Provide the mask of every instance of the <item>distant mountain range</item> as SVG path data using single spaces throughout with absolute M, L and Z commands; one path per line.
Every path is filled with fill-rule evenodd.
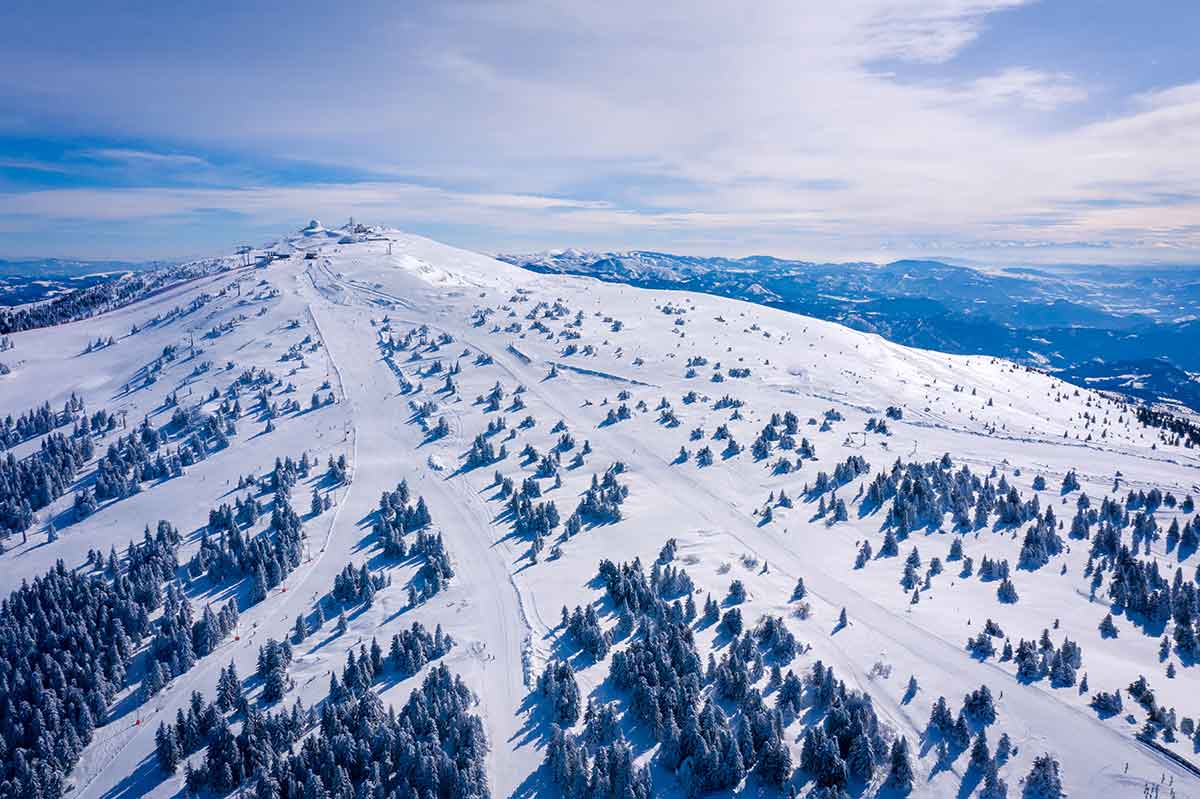
M 177 262 L 160 260 L 152 261 L 89 260 L 50 258 L 33 258 L 31 259 L 0 259 L 0 276 L 50 277 L 69 277 L 117 272 L 137 271 L 170 265 Z
M 998 355 L 1042 368 L 1091 387 L 1120 391 L 1151 401 L 1178 402 L 1200 412 L 1200 267 L 1149 268 L 1068 266 L 987 270 L 932 261 L 903 260 L 890 263 L 817 263 L 756 256 L 734 259 L 639 251 L 602 253 L 565 249 L 544 253 L 499 255 L 502 260 L 536 272 L 580 275 L 647 288 L 683 289 L 736 298 L 841 323 L 910 346 L 956 353 Z
M 80 260 L 49 258 L 0 260 L 0 306 L 8 307 L 47 300 L 78 289 L 84 289 L 102 282 L 115 275 L 167 266 L 175 263 L 167 261 L 152 261 L 138 262 L 107 260 Z

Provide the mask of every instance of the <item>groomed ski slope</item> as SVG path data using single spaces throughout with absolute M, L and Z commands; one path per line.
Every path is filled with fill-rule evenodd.
M 0 380 L 0 414 L 17 414 L 44 400 L 59 408 L 73 390 L 97 407 L 162 424 L 166 392 L 200 397 L 251 365 L 286 374 L 304 411 L 278 418 L 273 433 L 248 417 L 229 447 L 170 479 L 71 524 L 68 494 L 0 557 L 0 590 L 7 592 L 62 561 L 79 566 L 89 549 L 121 548 L 163 517 L 186 533 L 181 562 L 194 551 L 210 508 L 231 500 L 238 475 L 267 472 L 277 456 L 347 457 L 353 479 L 332 491 L 335 507 L 306 521 L 308 557 L 266 601 L 243 610 L 239 633 L 140 708 L 135 697 L 138 672 L 71 776 L 75 797 L 174 796 L 183 774 L 164 779 L 154 762 L 154 729 L 199 691 L 211 696 L 220 669 L 233 659 L 240 675 L 252 675 L 260 642 L 287 637 L 297 614 L 308 612 L 346 564 L 368 562 L 394 579 L 369 609 L 350 612 L 347 632 L 337 634 L 332 621 L 295 648 L 294 692 L 307 705 L 321 701 L 349 649 L 377 637 L 382 644 L 414 621 L 443 627 L 457 642 L 444 662 L 474 689 L 491 746 L 488 771 L 494 796 L 557 795 L 540 769 L 550 721 L 532 682 L 551 657 L 572 657 L 585 697 L 622 698 L 605 680 L 609 666 L 576 655 L 560 624 L 560 609 L 602 600 L 593 579 L 600 559 L 652 561 L 670 537 L 700 592 L 721 599 L 735 577 L 749 589 L 742 612 L 750 626 L 762 614 L 780 615 L 809 650 L 790 666 L 799 675 L 820 658 L 849 685 L 871 693 L 880 716 L 915 745 L 918 796 L 961 797 L 967 755 L 934 772 L 934 753 L 920 743 L 932 702 L 940 693 L 956 709 L 964 694 L 986 683 L 997 697 L 998 721 L 988 735 L 1008 732 L 1018 752 L 1001 770 L 1014 797 L 1036 754 L 1057 755 L 1070 796 L 1136 796 L 1147 783 L 1173 778 L 1176 796 L 1200 796 L 1200 780 L 1134 737 L 1145 715 L 1127 698 L 1137 723 L 1100 718 L 1077 689 L 1016 681 L 1011 663 L 975 660 L 963 645 L 991 617 L 1011 639 L 1066 636 L 1080 644 L 1091 691 L 1122 689 L 1145 673 L 1161 704 L 1193 717 L 1200 713 L 1195 666 L 1179 664 L 1175 679 L 1165 677 L 1157 641 L 1118 616 L 1119 638 L 1102 640 L 1096 626 L 1109 608 L 1102 593 L 1090 602 L 1086 540 L 1034 572 L 1015 568 L 1023 530 L 963 534 L 968 555 L 1008 558 L 1021 600 L 1000 605 L 993 582 L 958 578 L 952 563 L 913 606 L 899 582 L 904 557 L 915 544 L 924 558 L 945 557 L 955 533 L 922 530 L 901 543 L 901 556 L 853 566 L 862 539 L 878 549 L 884 513 L 860 515 L 854 492 L 897 459 L 923 463 L 944 456 L 984 477 L 994 467 L 1026 495 L 1037 475 L 1047 482 L 1040 496 L 1069 526 L 1077 493 L 1061 499 L 1057 486 L 1072 468 L 1092 501 L 1155 487 L 1183 498 L 1200 479 L 1197 451 L 1168 445 L 1111 400 L 1001 360 L 912 350 L 825 322 L 712 296 L 635 289 L 584 278 L 545 276 L 394 230 L 336 231 L 312 228 L 285 243 L 293 255 L 261 269 L 235 267 L 86 322 L 15 335 L 15 373 Z M 558 422 L 593 450 L 583 467 L 562 469 L 562 487 L 541 486 L 566 518 L 595 474 L 620 460 L 630 493 L 618 522 L 589 527 L 561 545 L 561 557 L 530 559 L 528 540 L 515 536 L 492 477 L 497 470 L 519 482 L 535 468 L 517 456 L 527 442 L 544 454 L 554 446 Z M 403 589 L 415 568 L 389 563 L 367 545 L 373 508 L 402 478 L 427 504 L 455 564 L 453 582 L 429 601 L 409 609 Z M 819 459 L 788 475 L 752 458 L 748 445 L 774 412 L 795 412 Z M 803 498 L 804 485 L 852 455 L 862 455 L 872 469 L 836 492 L 850 504 L 850 520 L 829 526 Z M 499 414 L 512 430 L 528 414 L 537 424 L 507 443 L 508 459 L 481 469 L 460 469 L 473 439 Z M 436 354 L 383 356 L 379 340 L 419 327 L 452 338 Z M 499 382 L 509 396 L 521 384 L 525 409 L 490 414 L 473 401 Z M 451 433 L 432 440 L 414 419 L 414 405 L 432 399 Z M 148 387 L 136 375 L 171 344 L 185 353 Z M 440 391 L 444 374 L 420 375 L 432 360 L 462 364 L 454 395 Z M 754 512 L 783 487 L 796 502 L 765 523 Z M 707 442 L 717 455 L 712 466 L 676 462 L 681 445 L 694 452 Z M 903 410 L 887 437 L 863 431 L 891 405 Z M 724 423 L 745 449 L 726 459 L 711 434 Z M 385 704 L 401 705 L 421 675 L 381 688 Z M 653 758 L 653 740 L 627 718 L 625 731 L 642 758 Z M 569 310 L 536 330 L 527 315 L 539 302 Z M 808 585 L 811 615 L 799 619 L 790 600 L 798 576 Z M 213 298 L 192 312 L 149 326 L 145 323 L 205 293 Z M 318 345 L 299 362 L 278 357 L 306 336 Z M 1179 564 L 1160 539 L 1151 548 L 1168 576 Z M 710 627 L 696 632 L 702 656 L 723 646 Z M 725 394 L 743 402 L 738 421 L 712 405 Z M 624 390 L 633 418 L 605 424 Z M 335 404 L 308 411 L 312 391 L 333 391 Z M 678 792 L 670 774 L 654 773 L 658 794 Z M 679 426 L 663 424 L 655 408 L 666 397 Z M 197 607 L 229 598 L 199 589 L 191 596 Z M 717 363 L 750 375 L 710 381 Z M 1189 518 L 1177 508 L 1159 511 L 1160 526 Z M 88 341 L 111 335 L 117 344 L 85 355 Z M 823 432 L 815 424 L 831 409 L 845 417 Z M 1171 750 L 1195 761 L 1190 741 L 1183 735 Z M 921 684 L 916 698 L 902 702 L 909 674 Z M 51 543 L 43 526 L 52 517 L 65 522 Z M 787 729 L 796 762 L 802 726 Z M 307 506 L 308 486 L 296 489 L 297 509 Z M 225 323 L 233 328 L 212 339 L 203 334 Z M 688 358 L 707 358 L 688 378 Z M 751 778 L 742 792 L 767 792 Z M 835 630 L 842 607 L 850 624 Z

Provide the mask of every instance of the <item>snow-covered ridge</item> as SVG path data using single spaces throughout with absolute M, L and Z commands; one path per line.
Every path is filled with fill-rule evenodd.
M 891 797 L 889 747 L 907 739 L 915 796 L 979 796 L 988 776 L 953 739 L 926 724 L 940 695 L 955 715 L 969 693 L 988 686 L 996 720 L 963 719 L 972 743 L 981 729 L 991 756 L 1004 732 L 1016 750 L 993 764 L 1014 797 L 1040 754 L 1054 755 L 1069 796 L 1122 796 L 1151 782 L 1197 796 L 1193 746 L 1182 719 L 1196 717 L 1197 666 L 1177 647 L 1175 612 L 1159 625 L 1115 605 L 1116 557 L 1096 552 L 1105 520 L 1088 521 L 1088 538 L 1072 537 L 1077 514 L 1116 506 L 1126 577 L 1160 575 L 1179 614 L 1195 581 L 1196 554 L 1168 530 L 1195 520 L 1183 498 L 1200 494 L 1200 457 L 1175 434 L 1139 422 L 1133 407 L 1005 360 L 907 348 L 870 333 L 752 303 L 681 291 L 637 289 L 588 277 L 542 274 L 385 227 L 311 225 L 183 284 L 84 322 L 18 333 L 0 359 L 16 367 L 0 380 L 0 417 L 81 400 L 89 416 L 104 408 L 114 427 L 93 433 L 96 454 L 0 553 L 0 590 L 7 592 L 62 563 L 89 575 L 88 552 L 121 552 L 164 518 L 179 530 L 177 586 L 197 616 L 235 602 L 238 626 L 155 693 L 143 689 L 153 661 L 149 635 L 68 781 L 74 797 L 176 796 L 185 777 L 158 769 L 156 730 L 188 707 L 193 689 L 212 699 L 234 663 L 250 707 L 264 712 L 327 701 L 350 656 L 420 627 L 450 636 L 410 669 L 388 663 L 368 688 L 398 709 L 441 666 L 464 678 L 490 747 L 482 761 L 492 796 L 567 796 L 544 763 L 556 719 L 582 740 L 587 722 L 563 718 L 554 703 L 571 691 L 537 687 L 548 666 L 566 662 L 582 706 L 613 702 L 614 721 L 661 796 L 685 796 L 701 761 L 674 769 L 669 736 L 639 715 L 635 694 L 612 672 L 617 653 L 635 652 L 642 632 L 672 623 L 721 674 L 696 677 L 735 735 L 744 719 L 769 720 L 741 764 L 774 763 L 782 746 L 792 762 L 779 788 L 766 765 L 721 794 L 820 795 L 802 743 L 832 711 L 818 684 L 804 686 L 796 714 L 771 667 L 799 682 L 821 662 L 850 693 L 866 696 L 879 729 L 869 776 L 848 776 L 851 795 Z M 239 514 L 239 536 L 270 535 L 277 458 L 310 464 L 286 490 L 304 534 L 285 575 L 243 576 L 189 566 L 204 548 L 229 537 L 219 506 Z M 100 497 L 98 458 L 132 432 L 188 463 Z M 599 564 L 628 564 L 626 590 L 635 592 L 634 559 L 668 611 L 618 605 Z M 292 641 L 278 703 L 254 675 L 265 639 Z M 1142 674 L 1156 697 L 1155 749 L 1134 739 L 1150 715 L 1127 689 Z M 1045 674 L 1021 673 L 1029 657 L 1002 658 L 1006 640 L 1018 651 L 1023 638 L 1047 661 Z M 1091 696 L 1121 689 L 1122 712 L 1098 714 Z M 46 433 L 12 444 L 14 458 L 32 457 Z M 236 736 L 246 719 L 232 708 L 223 716 Z M 81 415 L 74 410 L 55 431 L 71 434 Z M 261 502 L 261 515 L 250 522 L 245 497 Z M 750 638 L 732 636 L 734 611 Z M 709 594 L 719 621 L 703 620 Z M 1100 629 L 1110 611 L 1116 638 Z
M 498 257 L 540 273 L 582 275 L 649 288 L 680 288 L 760 303 L 878 333 L 901 344 L 949 352 L 1003 356 L 1055 372 L 1079 385 L 1084 377 L 1107 377 L 1114 386 L 1120 373 L 1136 370 L 1135 364 L 1156 359 L 1160 364 L 1150 380 L 1122 389 L 1142 400 L 1174 402 L 1200 411 L 1200 386 L 1186 374 L 1200 369 L 1196 354 L 1186 345 L 1200 330 L 1194 322 L 1200 273 L 1192 270 L 1051 267 L 994 269 L 929 261 L 897 261 L 890 263 L 816 263 L 759 256 L 740 258 L 691 256 L 639 251 L 602 253 L 570 250 Z

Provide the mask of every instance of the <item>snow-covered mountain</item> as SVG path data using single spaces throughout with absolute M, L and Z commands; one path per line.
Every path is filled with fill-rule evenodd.
M 170 262 L 156 261 L 77 260 L 54 258 L 32 258 L 30 259 L 0 259 L 0 275 L 9 276 L 21 276 L 33 278 L 49 278 L 78 277 L 99 274 L 146 270 L 170 265 Z
M 845 324 L 910 346 L 962 354 L 1001 356 L 1056 372 L 1069 381 L 1098 380 L 1140 399 L 1176 403 L 1200 412 L 1200 383 L 1189 373 L 1200 371 L 1200 356 L 1189 343 L 1200 333 L 1200 271 L 1190 268 L 1051 267 L 986 269 L 928 261 L 897 261 L 890 263 L 817 263 L 756 256 L 742 258 L 702 257 L 640 251 L 602 253 L 561 250 L 523 255 L 499 255 L 500 259 L 540 273 L 584 275 L 646 288 L 681 288 L 750 301 Z M 1135 371 L 1148 375 L 1134 386 L 1120 378 Z M 1147 374 L 1147 361 L 1157 362 Z
M 1154 784 L 1162 797 L 1200 795 L 1195 761 L 1197 558 L 1200 429 L 1003 359 L 910 348 L 839 324 L 737 299 L 534 271 L 379 226 L 330 229 L 316 223 L 260 252 L 214 260 L 184 279 L 93 318 L 11 334 L 0 389 L 4 460 L 0 592 L 18 592 L 0 612 L 3 675 L 6 778 L 14 786 L 57 784 L 76 798 L 176 795 L 182 789 L 278 796 L 481 796 L 541 796 L 616 795 L 718 793 L 819 796 L 839 784 L 852 796 L 1000 796 L 1037 795 L 1056 770 L 1069 796 L 1124 796 Z M 57 675 L 93 661 L 104 679 L 74 686 Z M 639 258 L 639 269 L 706 269 Z

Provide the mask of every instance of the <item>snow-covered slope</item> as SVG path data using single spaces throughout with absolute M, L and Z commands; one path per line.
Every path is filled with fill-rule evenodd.
M 780 616 L 805 650 L 783 668 L 803 677 L 820 660 L 852 689 L 868 693 L 889 738 L 906 736 L 915 755 L 915 796 L 966 796 L 981 785 L 963 750 L 939 758 L 939 738 L 925 729 L 933 701 L 943 694 L 955 713 L 967 693 L 987 684 L 998 712 L 988 741 L 1006 731 L 1017 751 L 998 768 L 1014 796 L 1036 755 L 1055 754 L 1071 796 L 1124 796 L 1167 778 L 1179 796 L 1200 795 L 1195 772 L 1170 757 L 1194 759 L 1192 742 L 1177 723 L 1200 712 L 1196 666 L 1173 649 L 1160 659 L 1160 639 L 1177 625 L 1114 614 L 1119 636 L 1102 639 L 1098 626 L 1110 608 L 1111 569 L 1095 584 L 1091 541 L 1068 536 L 1081 492 L 1093 503 L 1156 489 L 1177 499 L 1152 513 L 1163 533 L 1140 542 L 1132 554 L 1191 585 L 1197 562 L 1164 532 L 1193 518 L 1181 501 L 1200 483 L 1200 456 L 1161 430 L 1140 425 L 1129 407 L 1004 360 L 914 350 L 828 322 L 709 295 L 635 289 L 588 278 L 541 274 L 382 227 L 329 230 L 318 223 L 270 249 L 284 256 L 259 269 L 228 259 L 225 269 L 92 320 L 14 335 L 10 375 L 0 378 L 0 416 L 78 397 L 122 421 L 96 443 L 97 454 L 143 422 L 166 428 L 178 408 L 212 413 L 244 373 L 235 433 L 176 477 L 143 481 L 140 490 L 77 519 L 72 498 L 95 478 L 90 468 L 0 554 L 0 588 L 5 594 L 55 566 L 82 567 L 90 550 L 122 549 L 163 518 L 184 533 L 178 559 L 185 564 L 199 549 L 211 510 L 242 495 L 241 476 L 269 474 L 278 456 L 318 464 L 291 492 L 307 536 L 302 562 L 255 604 L 248 580 L 219 584 L 180 572 L 196 612 L 234 597 L 243 605 L 238 632 L 145 702 L 138 688 L 146 666 L 136 659 L 124 689 L 69 778 L 74 797 L 172 796 L 183 784 L 154 765 L 155 729 L 187 705 L 193 689 L 211 697 L 221 670 L 232 661 L 241 675 L 253 674 L 260 643 L 289 636 L 297 615 L 310 619 L 348 563 L 389 579 L 369 604 L 347 607 L 344 633 L 332 619 L 295 644 L 287 702 L 321 703 L 351 651 L 418 623 L 442 627 L 457 642 L 442 661 L 474 690 L 490 747 L 486 765 L 493 796 L 558 795 L 543 761 L 552 719 L 535 679 L 553 658 L 570 658 L 585 699 L 619 700 L 623 730 L 663 796 L 684 791 L 657 754 L 653 730 L 635 719 L 630 696 L 607 679 L 613 655 L 594 663 L 561 624 L 562 608 L 593 604 L 619 652 L 631 643 L 596 574 L 601 560 L 654 562 L 669 539 L 701 605 L 740 579 L 748 594 L 740 609 L 749 629 L 764 615 Z M 1037 568 L 1017 567 L 1029 521 L 958 528 L 950 514 L 901 528 L 888 522 L 893 499 L 872 507 L 868 486 L 894 465 L 937 463 L 947 454 L 946 474 L 966 467 L 981 481 L 1004 482 L 1062 520 L 1062 549 Z M 423 585 L 419 559 L 386 557 L 371 526 L 382 495 L 403 480 L 426 504 L 455 569 L 443 590 L 412 606 L 406 588 Z M 581 533 L 566 537 L 562 523 L 542 539 L 516 532 L 499 477 L 534 481 L 565 522 L 593 482 L 616 462 L 628 493 L 617 520 L 583 516 Z M 1067 638 L 1080 644 L 1089 690 L 1021 678 L 1012 660 L 976 657 L 963 646 L 989 618 L 1004 631 L 995 642 Z M 1140 674 L 1177 718 L 1176 740 L 1151 746 L 1135 739 L 1148 716 L 1126 690 Z M 998 602 L 997 584 L 978 577 L 985 557 L 1009 562 L 1018 602 Z M 697 621 L 694 634 L 700 657 L 728 655 L 728 635 Z M 476 467 L 466 457 L 488 425 L 507 457 Z M 375 685 L 385 703 L 400 706 L 422 678 L 416 675 Z M 1118 689 L 1125 695 L 1124 712 L 1103 719 L 1089 704 L 1093 693 Z M 785 719 L 783 738 L 797 763 L 811 713 Z M 781 433 L 790 412 L 816 457 L 801 459 Z M 828 491 L 810 490 L 852 457 L 858 471 Z M 851 783 L 855 795 L 887 795 L 885 762 L 870 783 Z M 919 550 L 915 591 L 901 586 L 906 555 Z M 949 553 L 956 539 L 975 566 L 971 575 Z M 765 673 L 754 682 L 773 708 L 777 691 Z M 349 463 L 344 484 L 325 469 L 340 455 Z M 899 557 L 879 556 L 889 529 L 898 540 Z M 817 785 L 799 770 L 789 783 L 803 794 Z M 312 491 L 331 500 L 328 510 L 308 511 Z M 19 459 L 38 447 L 37 436 L 10 450 Z M 773 793 L 752 775 L 741 791 Z M 738 716 L 738 703 L 715 697 L 727 715 Z M 1081 489 L 1059 491 L 1071 471 Z M 800 577 L 808 589 L 802 602 L 792 596 Z M 864 540 L 874 553 L 854 567 Z M 765 454 L 751 448 L 766 426 Z M 839 497 L 848 518 L 834 521 Z M 255 702 L 262 684 L 245 684 Z M 714 462 L 696 462 L 706 446 Z
M 1107 386 L 1144 401 L 1177 403 L 1200 411 L 1200 384 L 1190 373 L 1200 368 L 1190 343 L 1200 332 L 1195 322 L 1200 294 L 1200 273 L 1184 270 L 1056 267 L 992 269 L 930 261 L 901 260 L 889 263 L 817 263 L 756 256 L 734 259 L 639 251 L 598 253 L 572 249 L 527 254 L 500 254 L 499 259 L 539 273 L 586 276 L 645 288 L 679 289 L 744 300 L 835 322 L 909 346 L 956 353 L 996 355 L 1052 372 L 1075 385 Z M 1121 381 L 1131 371 L 1144 375 L 1139 381 Z

